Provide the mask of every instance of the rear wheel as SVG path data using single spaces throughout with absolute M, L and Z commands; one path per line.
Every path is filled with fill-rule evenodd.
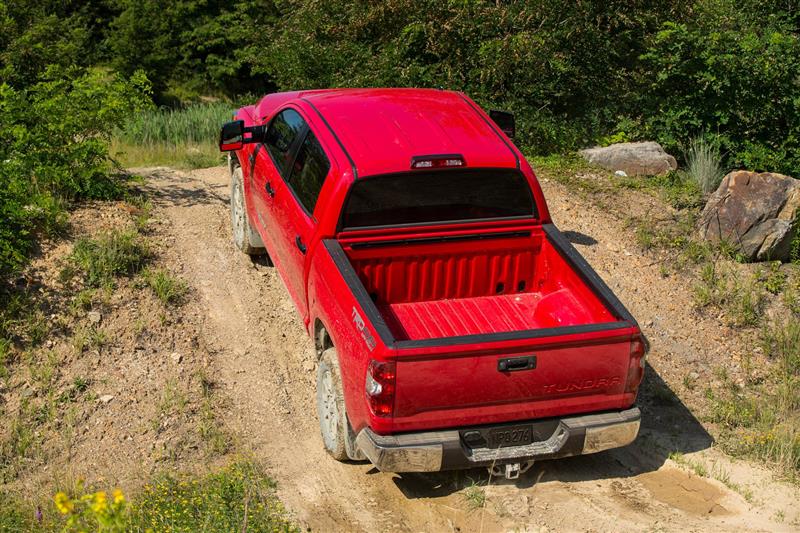
M 253 228 L 250 225 L 246 207 L 246 201 L 243 184 L 243 173 L 241 167 L 236 167 L 231 174 L 231 183 L 230 202 L 231 220 L 234 243 L 239 250 L 249 255 L 261 255 L 266 253 L 260 238 Z
M 317 372 L 317 409 L 323 443 L 326 450 L 332 457 L 339 461 L 364 459 L 363 454 L 356 450 L 353 433 L 350 427 L 345 408 L 340 370 L 335 348 L 328 348 L 323 353 L 319 361 Z

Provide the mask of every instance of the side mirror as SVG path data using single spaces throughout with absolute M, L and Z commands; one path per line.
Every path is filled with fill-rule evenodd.
M 219 150 L 225 152 L 240 150 L 244 144 L 244 137 L 245 129 L 243 120 L 239 120 L 226 123 L 222 126 L 219 143 Z
M 490 110 L 489 115 L 490 117 L 497 125 L 509 138 L 513 140 L 515 136 L 516 127 L 515 124 L 515 117 L 513 113 L 505 111 L 495 110 Z

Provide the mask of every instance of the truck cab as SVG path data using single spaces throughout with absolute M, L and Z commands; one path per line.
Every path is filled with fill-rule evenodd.
M 337 89 L 273 94 L 237 111 L 232 122 L 223 127 L 219 146 L 230 153 L 232 225 L 235 245 L 248 254 L 268 253 L 318 350 L 317 402 L 323 443 L 334 459 L 368 459 L 383 471 L 406 472 L 489 466 L 507 477 L 515 477 L 535 460 L 590 453 L 628 444 L 638 433 L 640 414 L 634 403 L 643 372 L 647 344 L 634 318 L 554 225 L 534 172 L 510 138 L 487 113 L 463 93 L 421 89 Z

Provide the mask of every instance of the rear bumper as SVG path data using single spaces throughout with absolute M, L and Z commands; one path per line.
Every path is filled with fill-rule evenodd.
M 535 433 L 540 428 L 556 428 L 547 438 L 524 445 L 495 448 L 467 446 L 463 437 L 466 433 L 479 431 L 487 428 L 468 428 L 394 435 L 377 435 L 368 428 L 361 431 L 356 438 L 356 445 L 379 470 L 391 472 L 423 472 L 460 469 L 556 458 L 593 453 L 630 444 L 637 437 L 641 415 L 639 409 L 635 407 L 627 410 L 561 418 L 554 420 L 515 422 L 514 426 L 530 424 Z

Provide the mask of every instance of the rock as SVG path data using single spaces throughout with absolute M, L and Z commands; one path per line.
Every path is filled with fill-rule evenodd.
M 614 174 L 619 177 L 627 177 L 627 173 L 625 171 L 621 170 L 616 170 Z
M 700 217 L 699 224 L 699 237 L 712 242 L 725 241 L 734 246 L 749 261 L 776 260 L 786 261 L 790 259 L 791 244 L 796 232 L 794 225 L 800 206 L 800 181 L 788 176 L 775 173 L 757 173 L 746 171 L 734 171 L 725 176 L 717 190 L 711 195 Z
M 182 356 L 183 355 L 178 352 L 173 352 L 170 356 L 173 361 L 177 364 L 180 364 L 182 361 Z
M 636 143 L 619 143 L 604 147 L 599 147 L 583 150 L 580 153 L 588 162 L 616 172 L 621 171 L 628 175 L 659 175 L 677 169 L 677 163 L 674 157 L 666 153 L 657 142 L 638 142 Z
M 109 402 L 113 400 L 114 396 L 109 394 L 105 394 L 107 395 L 102 395 L 98 397 L 98 401 L 104 404 L 108 404 Z
M 96 311 L 89 311 L 91 312 L 87 313 L 87 317 L 90 323 L 95 324 L 99 324 L 101 321 L 102 317 L 100 313 Z

